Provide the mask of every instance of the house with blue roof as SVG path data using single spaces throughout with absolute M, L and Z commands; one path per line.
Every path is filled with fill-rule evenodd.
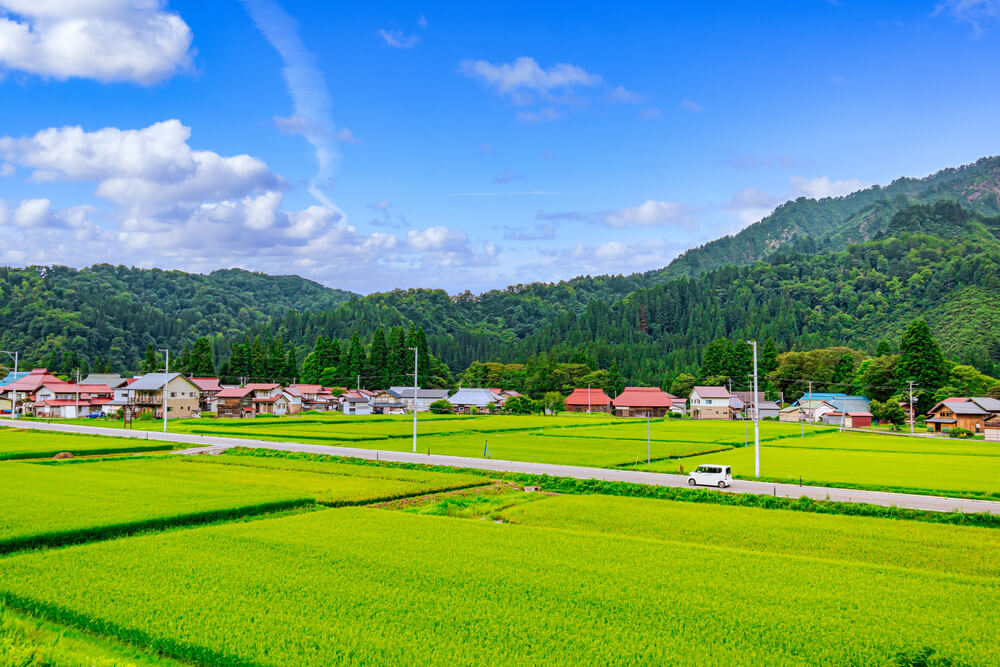
M 844 414 L 854 412 L 870 412 L 870 401 L 866 397 L 858 395 L 850 395 L 840 392 L 813 392 L 805 394 L 797 401 L 792 405 L 799 405 L 800 401 L 824 401 L 830 404 L 839 412 Z

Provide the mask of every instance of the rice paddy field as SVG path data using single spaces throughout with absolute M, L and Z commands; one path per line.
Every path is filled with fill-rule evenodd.
M 239 449 L 221 456 L 185 456 L 159 453 L 52 461 L 0 460 L 0 665 L 257 665 L 541 663 L 968 665 L 1000 663 L 995 629 L 1000 621 L 1000 529 L 604 495 L 530 493 L 482 474 L 294 455 L 253 456 Z M 645 449 L 646 423 L 574 418 L 486 423 L 524 428 L 468 430 L 479 419 L 428 420 L 444 430 L 421 439 L 442 452 L 474 452 L 487 437 L 492 454 L 621 465 Z M 979 443 L 911 440 L 876 435 L 878 448 L 852 434 L 813 432 L 803 439 L 782 424 L 762 428 L 767 454 L 811 452 L 816 456 L 929 456 L 976 462 L 994 456 Z M 686 456 L 662 464 L 744 454 L 741 424 L 670 421 L 649 424 L 654 456 Z M 0 429 L 9 451 L 47 452 L 53 437 L 100 443 L 113 438 Z M 274 429 L 323 429 L 326 424 L 275 421 Z M 372 447 L 410 446 L 407 438 L 371 439 Z M 258 429 L 264 421 L 246 421 L 236 428 Z
M 891 521 L 809 516 L 786 528 L 781 520 L 785 513 L 728 508 L 704 516 L 701 506 L 629 499 L 586 498 L 582 504 L 560 506 L 561 497 L 540 499 L 511 508 L 512 524 L 352 507 L 140 536 L 6 557 L 0 576 L 0 588 L 9 605 L 196 663 L 242 665 L 406 664 L 541 662 L 549 664 L 642 663 L 825 664 L 890 665 L 927 649 L 955 664 L 989 664 L 1000 660 L 995 628 L 1000 620 L 1000 591 L 994 562 L 998 541 L 988 529 L 927 530 L 914 534 Z M 835 549 L 822 548 L 833 536 L 843 541 Z M 760 540 L 739 539 L 745 531 L 760 533 Z M 794 531 L 790 545 L 780 539 Z M 583 510 L 589 520 L 573 519 Z

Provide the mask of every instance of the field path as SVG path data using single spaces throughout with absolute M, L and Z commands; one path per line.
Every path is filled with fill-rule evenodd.
M 296 443 L 175 433 L 136 431 L 77 425 L 0 419 L 0 426 L 171 442 L 195 446 L 177 452 L 183 454 L 198 454 L 238 447 L 249 447 L 408 463 L 468 468 L 499 472 L 508 472 L 678 487 L 687 486 L 687 477 L 683 475 L 463 457 Z M 735 480 L 728 492 L 796 498 L 807 496 L 814 499 L 862 503 L 932 511 L 1000 514 L 1000 501 L 989 501 L 826 487 Z

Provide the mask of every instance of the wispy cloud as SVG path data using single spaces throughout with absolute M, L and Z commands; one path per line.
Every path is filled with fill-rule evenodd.
M 613 103 L 626 104 L 641 104 L 645 99 L 643 95 L 635 91 L 628 90 L 623 86 L 619 85 L 611 90 L 608 94 L 609 101 Z
M 949 16 L 958 22 L 970 24 L 976 33 L 982 32 L 986 26 L 1000 21 L 1000 0 L 943 0 L 936 5 L 932 13 L 933 16 Z
M 383 40 L 385 44 L 393 48 L 408 49 L 419 43 L 419 37 L 416 35 L 407 35 L 399 30 L 392 30 L 380 29 L 376 32 Z
M 696 113 L 700 112 L 704 110 L 703 106 L 695 102 L 688 99 L 681 99 L 681 106 L 686 110 L 690 112 Z
M 609 211 L 565 211 L 549 212 L 542 210 L 536 211 L 535 220 L 558 221 L 565 220 L 589 222 L 614 228 L 635 227 L 648 227 L 670 225 L 689 226 L 694 223 L 692 207 L 680 203 L 652 200 L 648 200 L 638 205 Z
M 318 168 L 309 185 L 309 193 L 324 205 L 342 213 L 325 194 L 324 189 L 332 180 L 340 154 L 335 138 L 337 131 L 332 116 L 332 100 L 322 72 L 317 65 L 315 56 L 309 51 L 301 39 L 296 21 L 274 0 L 242 0 L 255 24 L 284 61 L 283 75 L 294 105 L 293 118 L 299 119 L 298 130 L 314 148 Z
M 478 79 L 494 89 L 498 94 L 514 96 L 528 92 L 546 95 L 557 89 L 570 89 L 577 86 L 595 86 L 603 80 L 599 75 L 590 73 L 578 66 L 566 63 L 559 63 L 547 69 L 540 66 L 533 57 L 521 57 L 510 63 L 494 64 L 484 60 L 464 60 L 459 63 L 460 72 L 471 78 Z

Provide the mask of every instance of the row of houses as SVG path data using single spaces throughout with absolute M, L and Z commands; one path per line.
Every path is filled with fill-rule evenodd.
M 697 386 L 692 389 L 689 399 L 681 398 L 655 387 L 626 387 L 622 393 L 611 399 L 602 389 L 588 388 L 576 388 L 565 400 L 566 411 L 575 412 L 610 413 L 620 417 L 663 417 L 670 413 L 688 414 L 697 419 L 733 419 L 748 418 L 752 416 L 752 409 L 755 403 L 759 410 L 761 418 L 778 416 L 779 405 L 765 399 L 763 392 L 758 392 L 756 403 L 752 392 L 730 392 L 724 387 Z
M 78 384 L 64 381 L 42 368 L 10 375 L 0 381 L 0 412 L 12 413 L 15 396 L 17 414 L 49 418 L 70 418 L 117 414 L 124 411 L 134 416 L 143 413 L 162 419 L 165 401 L 167 418 L 188 418 L 212 412 L 221 418 L 244 418 L 262 415 L 284 415 L 307 411 L 337 411 L 350 415 L 394 414 L 427 411 L 436 400 L 449 400 L 458 413 L 477 411 L 487 412 L 502 408 L 507 399 L 520 394 L 514 391 L 497 389 L 461 389 L 453 394 L 447 390 L 395 387 L 379 391 L 307 384 L 249 383 L 241 386 L 225 386 L 215 377 L 188 377 L 180 373 L 153 373 L 127 378 L 118 375 L 92 374 Z

